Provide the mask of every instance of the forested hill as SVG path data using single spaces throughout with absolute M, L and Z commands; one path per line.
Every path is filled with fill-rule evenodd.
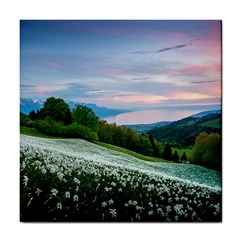
M 161 127 L 152 129 L 148 133 L 154 137 L 158 140 L 162 142 L 169 142 L 173 146 L 184 147 L 188 147 L 193 145 L 196 137 L 199 133 L 204 131 L 208 133 L 215 132 L 221 134 L 221 114 L 210 114 L 199 118 L 193 117 L 188 117 L 171 123 L 166 126 Z

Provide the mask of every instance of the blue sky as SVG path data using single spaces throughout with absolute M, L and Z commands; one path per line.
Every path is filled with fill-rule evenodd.
M 183 108 L 190 109 L 199 107 L 207 109 L 219 108 L 221 104 L 221 21 L 156 21 L 128 21 L 124 20 L 118 21 L 86 21 L 67 21 L 21 20 L 20 25 L 20 92 L 22 98 L 43 99 L 52 96 L 59 97 L 69 100 L 96 104 L 102 106 L 114 108 L 133 109 Z

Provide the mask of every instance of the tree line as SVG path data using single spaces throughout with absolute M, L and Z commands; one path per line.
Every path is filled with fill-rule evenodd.
M 62 137 L 81 138 L 90 141 L 100 141 L 106 143 L 111 144 L 137 152 L 144 155 L 157 157 L 177 162 L 189 162 L 220 170 L 221 168 L 221 136 L 217 133 L 210 133 L 202 132 L 196 137 L 195 144 L 192 150 L 190 159 L 187 159 L 185 152 L 180 157 L 177 151 L 173 152 L 169 143 L 167 142 L 163 144 L 155 139 L 151 134 L 138 134 L 133 130 L 124 126 L 118 126 L 116 123 L 110 124 L 105 121 L 98 118 L 92 109 L 78 104 L 71 110 L 68 104 L 61 98 L 49 97 L 44 103 L 43 108 L 35 112 L 34 110 L 27 115 L 20 113 L 20 125 L 35 128 L 44 133 L 49 135 Z
M 49 97 L 44 103 L 42 108 L 35 112 L 34 110 L 30 112 L 28 116 L 20 112 L 20 124 L 23 126 L 33 127 L 46 134 L 54 136 L 81 138 L 90 141 L 99 141 L 111 144 L 131 150 L 145 155 L 158 157 L 162 156 L 163 150 L 162 145 L 150 136 L 143 134 L 139 134 L 132 130 L 126 127 L 116 125 L 115 123 L 109 124 L 105 121 L 98 118 L 94 112 L 88 107 L 77 104 L 74 109 L 70 110 L 69 106 L 62 98 Z

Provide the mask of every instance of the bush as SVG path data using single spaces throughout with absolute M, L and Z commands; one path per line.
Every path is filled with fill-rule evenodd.
M 53 136 L 66 137 L 81 138 L 90 141 L 97 141 L 98 137 L 96 132 L 92 132 L 89 128 L 76 123 L 76 122 L 66 126 L 61 122 L 57 122 L 53 120 L 49 120 L 45 119 L 46 120 L 37 120 L 33 122 L 33 126 L 42 132 Z

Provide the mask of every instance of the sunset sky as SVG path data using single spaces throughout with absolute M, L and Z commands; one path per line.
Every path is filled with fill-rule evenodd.
M 115 108 L 136 110 L 170 108 L 188 109 L 199 108 L 207 110 L 212 109 L 219 109 L 221 105 L 221 21 L 156 21 L 125 20 L 117 21 L 42 21 L 21 20 L 20 25 L 20 93 L 22 98 L 28 98 L 45 100 L 49 96 L 59 97 L 69 100 L 87 103 L 95 103 L 99 106 Z

